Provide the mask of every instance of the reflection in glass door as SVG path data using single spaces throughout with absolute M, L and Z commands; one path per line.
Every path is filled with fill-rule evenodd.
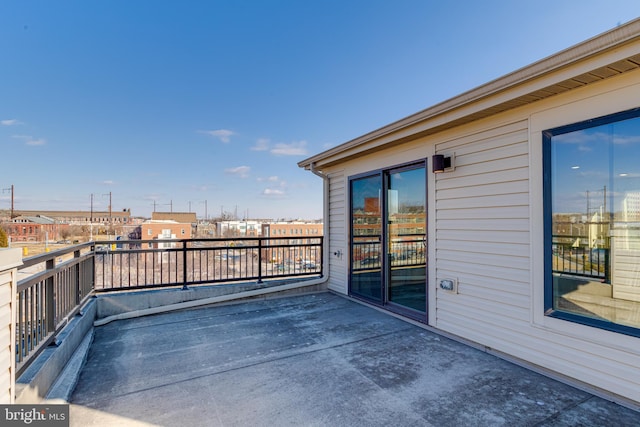
M 355 178 L 350 181 L 351 234 L 350 293 L 397 311 L 401 311 L 422 319 L 426 309 L 426 176 L 424 163 L 378 172 L 366 176 Z
M 351 180 L 351 218 L 352 222 L 351 275 L 351 293 L 382 303 L 382 292 L 381 261 L 382 225 L 381 202 L 382 182 L 380 173 L 372 176 Z
M 386 265 L 388 288 L 388 301 L 401 306 L 422 312 L 426 312 L 426 208 L 425 167 L 406 170 L 392 171 L 387 174 L 386 223 L 386 235 L 387 261 Z

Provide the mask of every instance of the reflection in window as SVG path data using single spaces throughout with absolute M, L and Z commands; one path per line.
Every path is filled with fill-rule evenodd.
M 544 132 L 545 156 L 546 267 L 547 271 L 546 310 L 552 315 L 634 335 L 640 335 L 640 110 L 626 112 Z

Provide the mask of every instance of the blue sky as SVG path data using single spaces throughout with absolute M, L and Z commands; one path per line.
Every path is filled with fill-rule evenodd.
M 0 1 L 0 189 L 15 185 L 15 209 L 89 209 L 93 193 L 95 210 L 107 210 L 111 191 L 114 211 L 129 208 L 135 216 L 150 216 L 155 203 L 157 211 L 190 211 L 203 218 L 206 204 L 210 218 L 223 211 L 253 218 L 322 218 L 322 182 L 318 177 L 297 167 L 298 161 L 452 97 L 640 16 L 638 0 L 520 1 L 341 0 L 75 1 Z M 10 208 L 9 191 L 0 192 L 0 209 Z

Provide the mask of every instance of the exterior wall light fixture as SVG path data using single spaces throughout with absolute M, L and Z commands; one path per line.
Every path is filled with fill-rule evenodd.
M 452 172 L 455 168 L 454 161 L 455 156 L 454 154 L 446 155 L 441 154 L 437 154 L 432 156 L 432 173 Z

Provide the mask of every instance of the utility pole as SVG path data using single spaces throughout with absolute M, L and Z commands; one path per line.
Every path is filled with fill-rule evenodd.
M 94 195 L 95 194 L 91 193 L 90 202 L 90 241 L 93 241 L 93 207 Z
M 113 227 L 112 214 L 112 192 L 110 192 L 108 193 L 109 199 L 109 222 L 110 232 Z M 108 195 L 106 193 L 102 195 L 104 196 Z
M 10 192 L 11 196 L 11 203 L 10 218 L 12 219 L 15 217 L 14 212 L 14 185 L 12 184 L 10 188 L 8 188 L 2 189 L 2 192 Z
M 205 218 L 204 216 L 205 221 L 208 221 L 207 203 L 207 200 L 204 201 L 205 209 Z

